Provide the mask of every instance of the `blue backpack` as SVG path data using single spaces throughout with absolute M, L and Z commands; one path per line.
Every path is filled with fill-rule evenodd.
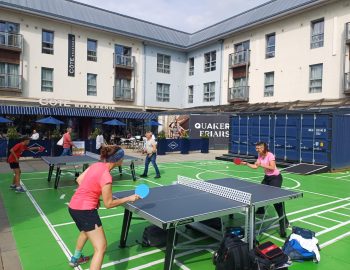
M 282 248 L 282 249 L 285 254 L 289 256 L 292 261 L 309 261 L 311 260 L 316 261 L 316 256 L 314 252 L 310 252 L 305 249 L 301 247 L 300 243 L 296 240 L 294 239 L 290 241 L 289 240 L 289 236 Z

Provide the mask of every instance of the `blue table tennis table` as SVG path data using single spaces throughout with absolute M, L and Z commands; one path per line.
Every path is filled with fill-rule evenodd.
M 83 171 L 91 164 L 96 162 L 100 160 L 100 155 L 89 152 L 87 152 L 83 155 L 71 156 L 57 156 L 53 157 L 49 156 L 42 156 L 42 160 L 49 165 L 49 170 L 47 179 L 49 183 L 51 181 L 53 172 L 56 166 L 56 171 L 54 188 L 57 189 L 60 180 L 60 176 L 62 171 L 61 166 L 74 166 L 83 165 Z M 142 161 L 142 159 L 136 157 L 125 155 L 123 159 L 125 161 L 130 162 L 130 169 L 133 181 L 136 181 L 136 176 L 134 162 L 138 161 Z M 122 174 L 122 168 L 120 165 L 119 169 L 119 173 Z M 77 173 L 76 177 L 79 174 Z
M 173 185 L 151 188 L 149 196 L 134 203 L 127 203 L 122 206 L 125 208 L 120 241 L 120 247 L 126 247 L 126 244 L 133 213 L 155 225 L 163 229 L 167 230 L 167 240 L 164 269 L 169 270 L 172 268 L 176 247 L 176 229 L 182 226 L 193 224 L 213 218 L 222 217 L 241 212 L 245 212 L 245 227 L 246 234 L 245 239 L 249 244 L 252 249 L 256 232 L 255 227 L 255 208 L 262 207 L 296 198 L 303 197 L 302 193 L 236 179 L 228 178 L 204 181 L 178 176 L 177 184 Z M 120 198 L 131 195 L 134 191 L 124 191 L 113 193 L 114 198 Z

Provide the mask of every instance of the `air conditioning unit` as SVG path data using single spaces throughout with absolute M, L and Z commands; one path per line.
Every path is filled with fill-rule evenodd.
M 350 22 L 346 23 L 346 42 L 349 43 L 350 43 Z

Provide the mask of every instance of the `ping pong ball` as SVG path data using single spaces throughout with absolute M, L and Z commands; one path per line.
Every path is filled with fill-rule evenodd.
M 229 166 L 226 166 L 226 168 L 229 168 Z

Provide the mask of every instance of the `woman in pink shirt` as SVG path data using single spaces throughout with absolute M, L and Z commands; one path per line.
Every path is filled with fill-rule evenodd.
M 265 175 L 263 179 L 262 184 L 268 185 L 276 187 L 281 188 L 283 179 L 281 174 L 279 170 L 277 169 L 275 160 L 275 156 L 268 150 L 268 145 L 264 142 L 258 142 L 256 145 L 256 150 L 258 153 L 258 158 L 256 162 L 252 164 L 245 162 L 240 163 L 246 165 L 251 168 L 256 169 L 260 167 L 264 168 Z M 289 222 L 285 214 L 284 203 L 275 203 L 274 207 L 279 217 L 280 231 L 280 236 L 284 238 L 286 237 L 286 229 L 289 225 Z M 262 207 L 257 210 L 257 214 L 264 214 L 266 210 Z
M 94 248 L 94 254 L 91 261 L 90 270 L 96 270 L 101 269 L 103 259 L 107 244 L 101 221 L 97 211 L 99 207 L 99 199 L 101 195 L 106 208 L 110 208 L 118 206 L 127 202 L 133 202 L 141 198 L 137 195 L 133 195 L 120 199 L 113 199 L 112 192 L 112 178 L 110 171 L 114 168 L 122 165 L 124 153 L 123 149 L 118 146 L 109 146 L 101 148 L 101 160 L 107 162 L 96 162 L 87 169 L 76 179 L 79 186 L 71 199 L 69 206 L 69 212 L 80 232 L 76 245 L 76 250 L 69 263 L 70 267 L 76 267 L 80 264 L 86 263 L 90 258 L 82 255 L 82 250 L 87 240 L 90 240 Z

